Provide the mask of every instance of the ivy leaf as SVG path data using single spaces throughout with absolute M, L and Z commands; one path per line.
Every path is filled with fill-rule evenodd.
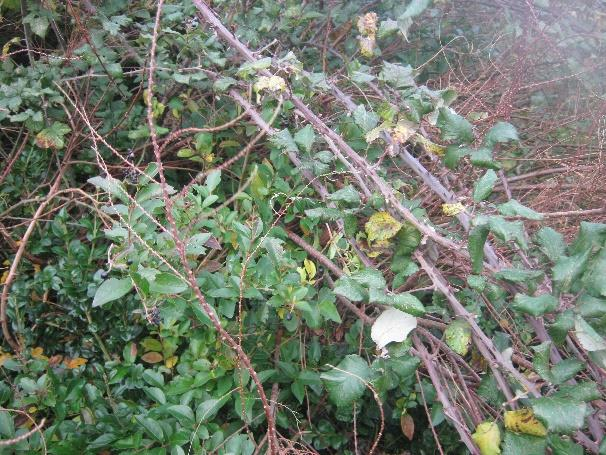
M 296 132 L 294 137 L 294 141 L 303 148 L 307 152 L 311 151 L 312 146 L 316 139 L 315 133 L 311 125 L 308 124 L 303 128 Z
M 378 124 L 379 117 L 373 112 L 366 111 L 365 105 L 358 105 L 353 113 L 353 117 L 355 122 L 365 133 L 371 130 Z
M 343 188 L 333 193 L 328 196 L 328 200 L 338 202 L 340 201 L 358 205 L 360 202 L 360 196 L 357 190 L 351 185 L 348 185 Z
M 443 107 L 439 109 L 439 113 L 437 121 L 437 125 L 441 132 L 441 140 L 454 142 L 458 144 L 465 143 L 469 143 L 474 140 L 473 129 L 471 123 L 461 116 L 457 114 L 450 108 Z
M 494 422 L 484 422 L 478 425 L 474 433 L 472 434 L 472 438 L 480 450 L 481 455 L 499 455 L 501 452 L 500 448 L 501 438 L 500 431 L 498 425 Z
M 460 320 L 455 320 L 449 324 L 444 333 L 445 340 L 448 346 L 455 352 L 462 356 L 467 354 L 471 341 L 471 327 L 467 322 Z
M 476 183 L 474 186 L 473 197 L 474 202 L 481 202 L 489 197 L 493 190 L 494 186 L 498 179 L 497 174 L 490 168 Z
M 507 122 L 498 122 L 487 133 L 484 138 L 484 145 L 489 148 L 492 148 L 495 144 L 500 143 L 511 141 L 518 141 L 519 139 L 517 131 L 515 127 L 511 124 Z
M 405 340 L 410 332 L 417 326 L 417 321 L 415 317 L 394 308 L 391 308 L 384 311 L 374 322 L 371 329 L 371 339 L 377 344 L 377 348 L 381 349 L 391 342 L 401 342 Z
M 366 387 L 366 383 L 372 379 L 373 372 L 364 359 L 357 355 L 353 354 L 345 357 L 345 359 L 338 364 L 336 368 L 324 373 L 320 377 L 324 382 L 325 386 L 328 391 L 330 400 L 339 407 L 349 406 L 362 397 Z
M 512 199 L 507 202 L 503 204 L 498 205 L 497 207 L 500 213 L 505 216 L 520 216 L 532 220 L 543 220 L 543 215 L 523 205 L 519 201 Z
M 583 427 L 587 407 L 586 403 L 580 402 L 576 402 L 570 399 L 554 397 L 542 397 L 537 399 L 532 400 L 532 407 L 536 416 L 546 425 L 548 431 L 556 433 L 571 433 Z
M 512 308 L 520 312 L 531 315 L 536 317 L 541 316 L 546 313 L 550 313 L 556 310 L 559 302 L 556 298 L 549 294 L 544 294 L 537 296 L 530 296 L 523 294 L 516 294 L 512 303 Z
M 132 289 L 133 285 L 130 278 L 119 279 L 111 278 L 104 281 L 97 290 L 93 299 L 92 306 L 95 307 L 101 306 L 107 303 L 120 298 L 127 294 Z
M 55 149 L 62 149 L 65 145 L 64 136 L 72 130 L 65 124 L 58 122 L 54 122 L 51 126 L 40 131 L 36 136 L 36 144 L 40 147 L 46 149 L 50 148 Z

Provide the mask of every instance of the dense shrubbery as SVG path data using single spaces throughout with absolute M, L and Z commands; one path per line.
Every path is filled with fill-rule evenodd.
M 158 4 L 154 2 L 41 2 L 3 2 L 0 10 L 12 25 L 3 32 L 0 111 L 2 153 L 0 227 L 5 247 L 2 302 L 3 344 L 0 353 L 0 449 L 7 453 L 207 453 L 252 455 L 280 447 L 282 453 L 409 453 L 556 454 L 599 453 L 604 424 L 602 390 L 606 365 L 605 315 L 606 225 L 584 221 L 571 241 L 544 223 L 547 217 L 512 198 L 507 181 L 508 163 L 525 154 L 517 129 L 507 119 L 457 111 L 455 90 L 434 83 L 447 69 L 433 20 L 450 6 L 429 1 L 325 4 L 321 2 L 212 2 L 217 14 L 199 0 Z

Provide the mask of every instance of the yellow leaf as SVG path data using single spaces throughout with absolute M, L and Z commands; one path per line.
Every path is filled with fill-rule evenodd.
M 9 273 L 9 271 L 7 270 L 3 272 L 3 273 L 0 277 L 0 285 L 5 283 L 8 277 Z
M 393 129 L 392 138 L 396 143 L 400 144 L 404 143 L 415 133 L 414 126 L 411 122 L 400 120 Z
M 35 347 L 31 352 L 31 356 L 34 358 L 41 360 L 48 360 L 48 357 L 44 355 L 43 354 L 43 348 L 41 347 Z
M 541 437 L 547 435 L 547 430 L 540 421 L 536 419 L 532 410 L 528 408 L 512 411 L 506 411 L 504 414 L 504 420 L 505 428 L 512 431 Z
M 38 408 L 34 406 L 30 406 L 32 407 L 29 407 L 27 411 L 29 414 L 33 414 L 37 412 Z
M 76 357 L 78 358 L 70 359 L 66 359 L 64 362 L 65 366 L 69 369 L 75 369 L 86 364 L 88 360 L 80 357 Z
M 428 139 L 417 133 L 414 138 L 414 144 L 422 147 L 428 152 L 435 155 L 440 156 L 444 155 L 446 151 L 446 147 L 440 145 L 433 142 Z
M 365 229 L 367 236 L 368 243 L 379 242 L 393 238 L 402 227 L 403 225 L 392 217 L 389 213 L 382 211 L 373 214 L 365 225 Z
M 465 210 L 465 207 L 460 203 L 451 203 L 453 204 L 445 203 L 447 204 L 442 204 L 442 211 L 444 215 L 449 216 L 455 216 L 459 214 Z
M 2 56 L 5 57 L 9 54 L 10 50 L 10 46 L 13 44 L 17 44 L 21 41 L 21 37 L 13 37 L 13 38 L 5 43 L 2 49 Z
M 0 352 L 0 367 L 2 367 L 4 363 L 8 360 L 12 358 L 11 354 Z
M 304 267 L 307 273 L 307 277 L 310 279 L 314 278 L 316 274 L 316 268 L 315 263 L 307 259 L 304 259 Z
M 359 17 L 357 23 L 357 27 L 360 33 L 365 36 L 375 36 L 377 29 L 378 15 L 374 12 L 369 12 L 364 15 Z
M 163 359 L 163 355 L 157 352 L 148 352 L 141 357 L 142 360 L 148 363 L 157 363 L 161 362 Z
M 178 360 L 178 356 L 172 356 L 165 360 L 165 367 L 171 369 L 177 364 Z
M 497 455 L 501 453 L 500 447 L 501 439 L 500 431 L 498 425 L 494 422 L 487 421 L 478 425 L 475 432 L 472 437 L 480 450 L 481 455 Z

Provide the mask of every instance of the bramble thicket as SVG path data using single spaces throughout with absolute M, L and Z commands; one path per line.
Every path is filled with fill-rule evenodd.
M 0 263 L 0 373 L 0 454 L 386 454 L 573 455 L 605 453 L 606 305 L 606 198 L 604 146 L 606 142 L 606 9 L 603 1 L 524 0 L 242 1 L 165 0 L 108 1 L 0 0 Z

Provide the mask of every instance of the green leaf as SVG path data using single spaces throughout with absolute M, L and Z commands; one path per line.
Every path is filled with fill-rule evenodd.
M 474 274 L 480 274 L 483 268 L 484 252 L 484 246 L 489 233 L 489 229 L 488 225 L 484 224 L 473 227 L 470 231 L 468 237 L 468 249 L 472 263 L 472 270 Z
M 197 407 L 196 412 L 196 418 L 197 422 L 206 422 L 210 421 L 215 417 L 218 412 L 230 399 L 230 394 L 219 399 L 212 398 L 204 401 Z
M 602 248 L 597 256 L 592 262 L 591 265 L 585 273 L 583 277 L 585 288 L 588 292 L 596 296 L 606 296 L 606 248 Z
M 311 151 L 313 144 L 316 140 L 316 136 L 312 126 L 308 124 L 303 128 L 296 132 L 294 137 L 294 141 L 303 148 L 307 152 Z
M 318 208 L 309 209 L 305 210 L 305 214 L 310 218 L 319 218 L 324 219 L 330 221 L 335 221 L 343 217 L 343 212 L 339 209 L 328 207 L 320 207 Z
M 577 402 L 570 399 L 553 397 L 542 397 L 531 401 L 535 416 L 542 421 L 550 432 L 559 433 L 571 433 L 583 427 L 587 408 L 587 403 Z
M 374 112 L 367 112 L 364 105 L 358 105 L 353 113 L 353 117 L 355 122 L 365 133 L 373 129 L 378 124 L 379 118 Z
M 381 21 L 377 34 L 377 39 L 381 39 L 386 37 L 393 33 L 397 32 L 399 29 L 398 22 L 390 19 Z
M 164 294 L 178 294 L 188 289 L 188 284 L 174 274 L 164 272 L 156 275 L 154 279 L 150 283 L 150 291 L 155 293 Z
M 127 203 L 129 202 L 128 194 L 127 193 L 122 182 L 110 176 L 105 178 L 100 176 L 96 176 L 88 179 L 87 182 L 107 192 L 111 195 L 121 200 L 122 202 Z
M 413 74 L 413 68 L 409 65 L 403 66 L 398 64 L 394 64 L 384 61 L 383 64 L 383 68 L 379 76 L 379 79 L 391 85 L 395 88 L 399 88 L 410 87 L 415 85 Z
M 556 310 L 559 302 L 556 298 L 549 294 L 544 294 L 537 296 L 528 296 L 524 294 L 516 294 L 511 306 L 517 311 L 537 317 L 546 313 L 550 313 Z
M 147 432 L 151 437 L 158 441 L 163 441 L 164 437 L 164 433 L 160 424 L 155 420 L 151 418 L 146 417 L 143 415 L 136 415 L 135 419 Z
M 569 253 L 572 255 L 576 255 L 593 249 L 599 247 L 601 247 L 606 239 L 606 224 L 597 223 L 581 222 L 580 228 L 576 238 L 570 247 Z
M 556 262 L 561 257 L 565 254 L 566 246 L 563 235 L 549 227 L 543 227 L 535 234 L 535 241 L 543 252 L 552 262 Z
M 527 284 L 534 280 L 538 280 L 544 275 L 543 271 L 539 270 L 531 270 L 515 268 L 507 268 L 495 273 L 494 276 L 496 279 L 500 279 L 516 283 L 525 283 Z M 549 303 L 547 300 L 543 303 Z
M 121 279 L 111 278 L 106 280 L 100 285 L 95 294 L 92 305 L 94 307 L 102 306 L 107 303 L 120 298 L 127 294 L 133 288 L 132 280 L 128 278 Z
M 553 384 L 561 384 L 575 376 L 580 371 L 584 368 L 584 363 L 576 359 L 565 359 L 559 362 L 552 368 L 549 367 L 549 363 L 551 348 L 551 342 L 545 342 L 533 348 L 536 354 L 533 359 L 533 366 L 535 367 L 535 371 L 545 380 Z
M 342 321 L 336 306 L 333 301 L 324 299 L 318 303 L 318 308 L 321 314 L 325 319 L 330 320 L 336 323 L 341 323 Z
M 522 434 L 514 433 L 507 431 L 506 430 L 503 445 L 502 455 L 545 455 L 546 447 L 546 440 L 544 437 L 540 437 Z
M 415 316 L 422 316 L 426 313 L 426 309 L 422 303 L 418 298 L 413 295 L 409 293 L 401 293 L 393 296 L 391 300 L 391 305 L 395 308 L 402 311 Z
M 559 436 L 555 435 L 549 435 L 548 440 L 552 453 L 552 455 L 582 455 L 585 453 L 583 447 L 570 440 L 567 440 Z
M 465 156 L 470 154 L 472 150 L 467 147 L 461 147 L 457 145 L 451 145 L 447 147 L 447 148 L 443 158 L 444 165 L 448 168 L 454 170 L 457 166 L 460 160 Z
M 151 369 L 147 369 L 143 372 L 142 377 L 144 381 L 152 386 L 160 388 L 164 386 L 164 379 L 163 375 L 159 372 L 155 371 Z
M 364 300 L 366 296 L 362 286 L 355 281 L 348 277 L 343 277 L 335 282 L 334 292 L 354 302 L 360 301 Z
M 471 143 L 474 139 L 472 124 L 463 117 L 455 113 L 452 109 L 443 107 L 439 109 L 439 113 L 437 121 L 437 126 L 440 130 L 442 140 L 454 142 L 458 144 L 465 143 Z
M 566 310 L 557 315 L 554 323 L 549 325 L 548 328 L 549 335 L 551 336 L 555 344 L 559 346 L 563 344 L 568 333 L 568 332 L 574 328 L 574 314 L 572 310 Z
M 299 150 L 297 145 L 289 130 L 285 128 L 272 135 L 270 141 L 277 147 L 288 152 L 298 152 Z
M 490 230 L 496 237 L 504 242 L 514 241 L 521 249 L 525 250 L 529 247 L 526 242 L 524 231 L 524 226 L 522 221 L 508 221 L 501 217 L 494 215 L 496 216 L 491 216 L 487 219 Z
M 238 76 L 242 77 L 246 77 L 253 74 L 257 73 L 257 72 L 268 68 L 271 66 L 272 60 L 270 57 L 266 57 L 254 61 L 245 63 L 240 66 L 237 72 Z
M 194 418 L 194 414 L 192 410 L 189 406 L 183 405 L 172 405 L 167 408 L 167 412 L 177 419 L 183 426 L 189 426 L 193 424 L 195 419 Z
M 471 341 L 471 327 L 467 322 L 460 320 L 455 320 L 449 324 L 444 333 L 445 340 L 448 346 L 455 352 L 462 356 L 467 354 Z
M 210 172 L 206 179 L 205 184 L 206 188 L 211 194 L 216 188 L 219 184 L 221 180 L 221 172 L 220 170 L 217 170 Z
M 480 202 L 488 198 L 492 192 L 495 184 L 497 182 L 498 178 L 497 174 L 490 168 L 476 183 L 474 186 L 473 197 L 474 202 Z
M 552 396 L 554 397 L 571 399 L 572 401 L 587 402 L 599 399 L 602 397 L 601 393 L 596 383 L 591 381 L 586 381 L 582 382 L 579 382 L 575 384 L 563 384 L 559 386 L 559 390 Z
M 213 87 L 214 91 L 219 92 L 224 92 L 228 90 L 230 86 L 235 85 L 239 82 L 235 79 L 230 77 L 222 77 L 218 79 L 213 83 Z
M 329 394 L 330 401 L 339 407 L 349 406 L 362 397 L 366 388 L 365 383 L 372 379 L 373 372 L 364 359 L 357 355 L 353 354 L 347 356 L 338 365 L 329 371 L 320 375 Z
M 484 148 L 480 148 L 471 152 L 470 157 L 471 164 L 476 167 L 497 170 L 501 168 L 501 165 L 493 159 L 492 150 Z
M 357 190 L 351 185 L 348 185 L 343 188 L 329 195 L 327 199 L 329 200 L 338 202 L 339 201 L 346 202 L 352 204 L 356 204 L 356 205 L 360 203 L 360 196 Z
M 493 126 L 485 136 L 483 142 L 486 147 L 491 148 L 498 143 L 502 143 L 510 141 L 518 141 L 519 139 L 518 134 L 516 128 L 512 124 L 505 122 L 499 122 Z
M 367 267 L 351 275 L 351 279 L 363 285 L 368 288 L 383 289 L 386 287 L 386 281 L 383 275 L 379 270 L 372 268 Z
M 46 149 L 50 148 L 57 149 L 61 149 L 65 146 L 64 136 L 72 130 L 65 124 L 58 122 L 54 122 L 51 126 L 40 131 L 36 136 L 36 144 L 40 147 Z
M 161 388 L 155 387 L 146 387 L 143 389 L 147 396 L 151 398 L 153 400 L 162 405 L 166 404 L 166 397 L 164 393 Z
M 507 202 L 503 204 L 498 205 L 497 207 L 500 213 L 505 216 L 520 216 L 532 220 L 543 220 L 543 215 L 523 205 L 515 199 L 512 199 Z
M 576 282 L 585 270 L 590 254 L 590 249 L 579 254 L 569 257 L 565 257 L 561 258 L 557 261 L 552 269 L 552 279 L 561 292 L 568 292 L 574 282 Z
M 575 334 L 583 348 L 589 352 L 606 350 L 606 340 L 597 333 L 593 327 L 584 320 L 581 316 L 577 315 L 575 319 Z

